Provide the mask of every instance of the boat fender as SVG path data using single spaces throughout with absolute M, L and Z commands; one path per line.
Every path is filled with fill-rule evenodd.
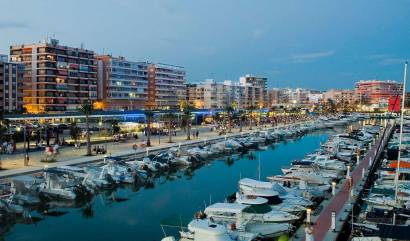
M 236 224 L 234 223 L 230 223 L 228 227 L 228 228 L 232 231 L 236 230 Z

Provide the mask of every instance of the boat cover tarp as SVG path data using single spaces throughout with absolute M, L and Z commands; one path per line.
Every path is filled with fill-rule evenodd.
M 405 225 L 407 226 L 401 225 L 400 225 L 380 224 L 378 224 L 379 232 L 379 236 L 382 238 L 387 238 L 401 240 L 409 240 L 410 234 L 410 225 Z

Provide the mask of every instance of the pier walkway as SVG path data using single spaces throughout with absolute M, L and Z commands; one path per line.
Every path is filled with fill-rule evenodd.
M 314 240 L 317 241 L 332 240 L 336 240 L 344 223 L 348 217 L 349 211 L 345 212 L 350 207 L 351 195 L 351 189 L 361 192 L 361 184 L 366 178 L 367 174 L 371 169 L 377 158 L 387 142 L 393 128 L 393 126 L 388 126 L 381 135 L 375 142 L 375 143 L 367 152 L 360 163 L 356 166 L 351 175 L 353 182 L 352 188 L 348 180 L 346 179 L 338 185 L 338 191 L 334 197 L 330 199 L 330 200 L 321 212 L 317 218 L 312 217 L 313 224 L 312 228 Z M 336 224 L 335 230 L 331 230 L 332 220 L 332 212 L 335 212 L 336 216 Z M 304 231 L 301 238 L 296 240 L 307 240 Z M 362 178 L 363 169 L 366 174 L 365 178 Z

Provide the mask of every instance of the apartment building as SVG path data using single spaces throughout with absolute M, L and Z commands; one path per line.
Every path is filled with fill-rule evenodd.
M 359 100 L 358 99 L 357 93 L 353 90 L 342 90 L 330 89 L 323 93 L 323 101 L 328 101 L 329 99 L 334 101 L 336 103 L 346 104 L 350 104 L 354 103 Z
M 146 106 L 147 108 L 170 109 L 179 107 L 179 102 L 186 99 L 186 71 L 183 67 L 167 64 L 147 62 L 141 62 L 142 67 L 143 71 L 147 73 L 148 85 L 148 98 Z
M 5 113 L 19 113 L 23 112 L 23 90 L 22 92 L 24 69 L 24 65 L 19 63 L 12 63 L 8 61 L 7 55 L 0 55 L 0 112 Z
M 93 51 L 85 49 L 82 47 L 78 48 L 60 45 L 58 40 L 54 39 L 48 39 L 42 42 L 32 44 L 16 45 L 10 47 L 10 56 L 12 62 L 18 62 L 24 64 L 23 96 L 24 106 L 29 113 L 60 112 L 75 110 L 86 100 L 93 100 L 97 99 L 97 70 L 96 61 Z
M 268 106 L 267 85 L 267 78 L 263 77 L 259 77 L 251 75 L 246 75 L 241 77 L 240 77 L 239 81 L 240 85 L 244 87 L 244 91 L 245 99 L 243 105 L 245 108 L 253 106 L 254 107 L 259 108 L 263 108 Z
M 249 78 L 249 82 L 248 79 L 243 79 L 238 82 L 227 80 L 221 83 L 211 79 L 206 80 L 201 83 L 187 85 L 187 99 L 190 104 L 198 108 L 215 109 L 222 109 L 228 106 L 234 106 L 238 109 L 246 109 L 251 107 L 256 108 L 262 108 L 268 106 L 267 96 L 263 89 L 266 85 L 266 78 L 263 78 L 262 83 L 253 79 Z
M 384 81 L 378 80 L 361 80 L 356 83 L 356 92 L 361 103 L 366 104 L 370 104 L 375 105 L 388 103 L 389 98 L 395 98 L 402 95 L 402 84 L 395 81 L 389 80 Z
M 167 109 L 178 108 L 180 100 L 186 99 L 187 90 L 185 84 L 185 70 L 181 67 L 170 65 L 147 62 L 139 62 L 126 60 L 124 57 L 114 57 L 110 55 L 100 55 L 96 57 L 98 64 L 98 74 L 99 94 L 98 98 L 105 102 L 105 108 L 112 110 L 124 110 L 148 108 L 157 109 Z

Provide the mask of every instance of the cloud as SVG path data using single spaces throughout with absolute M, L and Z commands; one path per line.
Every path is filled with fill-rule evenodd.
M 320 59 L 328 57 L 334 55 L 335 51 L 331 50 L 330 51 L 312 52 L 309 53 L 293 54 L 287 57 L 277 58 L 271 58 L 270 60 L 271 62 L 280 63 L 288 63 L 295 64 L 313 62 Z
M 385 66 L 392 65 L 402 64 L 407 60 L 404 58 L 389 54 L 373 54 L 375 55 L 371 55 L 367 56 L 368 61 L 369 60 L 378 62 L 379 65 Z
M 290 56 L 290 62 L 295 63 L 301 63 L 312 62 L 322 58 L 328 57 L 334 55 L 335 52 L 333 51 L 325 51 L 321 52 L 315 52 L 300 54 L 295 54 Z
M 0 29 L 18 28 L 27 28 L 30 26 L 27 24 L 22 22 L 6 21 L 0 21 Z
M 251 35 L 253 39 L 261 39 L 265 34 L 267 32 L 261 29 L 253 29 Z

